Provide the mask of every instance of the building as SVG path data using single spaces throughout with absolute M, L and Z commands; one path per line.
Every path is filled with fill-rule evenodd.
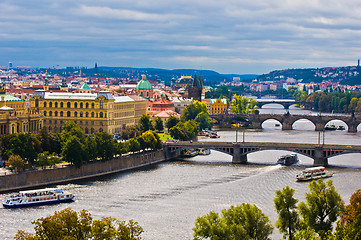
M 43 90 L 36 90 L 31 99 L 31 108 L 39 112 L 44 116 L 43 125 L 50 131 L 57 132 L 61 132 L 63 124 L 68 121 L 73 121 L 81 127 L 86 134 L 91 134 L 104 131 L 111 134 L 118 133 L 127 126 L 134 125 L 142 114 L 145 114 L 145 108 L 139 107 L 147 102 L 143 99 L 134 99 L 128 96 L 124 96 L 114 97 L 109 91 L 101 91 L 97 93 L 51 92 L 47 92 Z
M 193 81 L 191 85 L 187 87 L 188 93 L 188 98 L 190 98 L 194 100 L 195 101 L 201 101 L 202 97 L 202 89 L 201 76 L 198 80 L 197 75 L 195 75 Z
M 0 135 L 10 134 L 17 133 L 38 133 L 43 126 L 41 115 L 38 111 L 28 109 L 26 106 L 26 102 L 25 99 L 22 99 L 6 94 L 4 87 L 0 91 Z
M 226 113 L 227 109 L 227 99 L 211 99 L 210 102 L 211 106 L 210 107 L 210 114 L 222 114 Z
M 138 95 L 142 96 L 148 99 L 152 98 L 153 90 L 151 83 L 146 79 L 146 75 L 142 75 L 142 80 L 138 82 L 138 84 L 136 86 L 136 90 Z
M 175 107 L 173 103 L 170 101 L 164 98 L 160 98 L 160 99 L 153 102 L 149 102 L 149 111 L 152 112 L 159 112 L 169 110 L 175 111 Z

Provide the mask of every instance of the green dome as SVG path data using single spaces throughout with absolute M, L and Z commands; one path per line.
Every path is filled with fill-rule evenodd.
M 139 81 L 136 87 L 136 89 L 141 90 L 152 90 L 152 86 L 148 80 L 143 80 Z

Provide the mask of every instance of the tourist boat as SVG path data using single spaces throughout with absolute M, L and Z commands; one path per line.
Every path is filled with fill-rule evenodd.
M 57 188 L 46 188 L 46 189 L 23 191 L 16 194 L 12 194 L 4 198 L 3 206 L 6 208 L 10 208 L 25 207 L 50 204 L 73 201 L 74 195 Z
M 307 168 L 301 172 L 301 173 L 296 176 L 298 182 L 299 181 L 304 181 L 313 180 L 317 179 L 330 177 L 333 176 L 333 173 L 329 171 L 326 170 L 325 167 L 314 167 L 310 168 Z
M 198 150 L 198 154 L 201 155 L 209 155 L 211 153 L 210 149 L 203 148 L 199 148 Z
M 294 164 L 299 162 L 297 154 L 290 154 L 282 156 L 278 159 L 277 164 L 281 164 L 287 166 Z
M 196 150 L 192 150 L 186 149 L 182 151 L 181 156 L 184 157 L 193 157 L 197 155 L 198 155 L 198 151 Z
M 345 130 L 345 127 L 341 125 L 337 127 L 337 130 Z

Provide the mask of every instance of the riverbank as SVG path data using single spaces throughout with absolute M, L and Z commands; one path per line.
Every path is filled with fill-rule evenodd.
M 22 190 L 31 188 L 42 187 L 55 184 L 67 183 L 117 173 L 123 171 L 131 170 L 158 163 L 166 160 L 163 150 L 149 151 L 140 153 L 130 154 L 120 156 L 108 161 L 95 161 L 87 163 L 78 168 L 72 165 L 65 165 L 60 168 L 55 168 L 36 170 L 26 171 L 0 176 L 0 193 L 18 190 Z

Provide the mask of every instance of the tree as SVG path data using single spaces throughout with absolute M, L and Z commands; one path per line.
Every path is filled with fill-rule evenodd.
M 147 132 L 143 133 L 141 137 L 144 142 L 145 146 L 145 148 L 151 148 L 152 150 L 161 148 L 161 142 L 159 137 L 158 134 L 153 131 L 145 131 Z
M 208 112 L 206 104 L 202 102 L 200 102 L 196 100 L 197 101 L 195 101 L 184 108 L 181 116 L 181 120 L 183 121 L 194 120 L 197 116 L 199 113 L 204 112 L 208 114 Z
M 62 133 L 61 131 L 61 136 L 62 144 L 63 144 L 68 140 L 70 136 L 75 136 L 79 139 L 81 143 L 84 143 L 85 139 L 85 135 L 82 129 L 76 124 L 72 121 L 67 121 L 63 126 Z
M 38 154 L 37 161 L 36 160 L 37 165 L 42 167 L 47 166 L 53 166 L 61 162 L 61 158 L 54 153 L 50 154 L 46 151 L 42 153 L 40 153 Z
M 89 160 L 93 160 L 97 159 L 97 144 L 95 140 L 94 136 L 90 135 L 89 134 L 85 140 L 85 150 L 87 154 L 87 159 Z
M 322 238 L 320 239 L 325 239 L 332 230 L 332 225 L 337 219 L 340 213 L 343 208 L 343 203 L 341 197 L 335 189 L 331 180 L 324 183 L 322 179 L 317 180 L 319 181 L 313 181 L 309 183 L 310 192 L 306 194 L 306 203 L 302 202 L 298 206 L 300 213 L 302 217 L 301 222 L 304 226 L 308 226 L 314 229 L 317 234 Z
M 351 195 L 351 196 L 349 205 L 346 206 L 344 211 L 341 213 L 339 221 L 337 223 L 336 231 L 335 236 L 336 234 L 336 239 L 342 240 L 346 240 L 361 239 L 361 188 Z
M 103 217 L 99 220 L 93 220 L 91 214 L 87 211 L 83 209 L 78 213 L 70 208 L 59 211 L 55 211 L 54 215 L 52 215 L 38 219 L 32 222 L 35 226 L 35 234 L 27 233 L 23 231 L 19 230 L 14 239 L 19 240 L 34 240 L 43 239 L 62 240 L 66 239 L 70 240 L 72 239 L 83 240 L 92 239 L 96 240 L 105 239 L 113 240 L 117 239 L 126 240 L 136 240 L 141 239 L 141 235 L 143 231 L 142 227 L 135 221 L 131 220 L 127 223 L 124 221 L 120 221 L 114 218 L 108 217 Z
M 132 138 L 128 141 L 129 145 L 129 151 L 134 152 L 132 153 L 139 151 L 140 149 L 140 144 L 137 139 L 133 138 Z
M 297 228 L 299 219 L 296 205 L 298 201 L 297 199 L 293 198 L 293 193 L 294 195 L 295 190 L 287 186 L 281 190 L 276 190 L 276 196 L 274 200 L 275 207 L 278 215 L 278 219 L 276 223 L 276 227 L 283 233 L 285 238 L 288 236 L 290 240 L 292 240 Z
M 197 123 L 193 120 L 190 120 L 186 122 L 179 122 L 176 126 L 172 127 L 169 131 L 172 137 L 172 138 L 177 139 L 184 141 L 189 140 L 197 135 L 198 131 L 198 127 Z
M 173 127 L 177 125 L 180 120 L 179 118 L 172 116 L 170 116 L 165 123 L 167 128 L 168 128 L 168 130 Z
M 222 215 L 220 216 L 216 213 L 212 211 L 206 215 L 197 218 L 195 222 L 195 227 L 193 228 L 193 232 L 194 239 L 200 240 L 201 239 L 221 240 L 242 239 L 256 239 L 263 240 L 270 239 L 269 237 L 273 230 L 273 227 L 269 219 L 257 206 L 246 203 L 240 204 L 242 205 L 232 206 L 228 209 L 222 210 Z
M 34 135 L 27 133 L 21 133 L 17 134 L 12 134 L 10 140 L 10 149 L 9 149 L 11 153 L 16 154 L 20 156 L 24 159 L 28 161 L 32 164 L 33 164 L 38 155 L 41 151 L 41 144 L 39 140 Z
M 112 137 L 113 136 L 106 132 L 95 133 L 95 138 L 94 138 L 96 143 L 97 155 L 99 157 L 104 161 L 106 161 L 112 159 L 115 154 L 115 145 L 114 141 Z
M 138 123 L 138 127 L 141 132 L 142 133 L 149 130 L 153 130 L 152 121 L 150 120 L 150 116 L 146 114 L 143 114 L 140 118 Z
M 200 130 L 208 128 L 208 129 L 212 128 L 213 124 L 213 122 L 212 120 L 207 113 L 203 112 L 202 112 L 200 113 L 199 113 L 195 119 L 195 121 L 196 121 L 198 125 Z
M 254 112 L 257 108 L 256 104 L 257 102 L 255 100 L 247 98 L 242 95 L 240 95 L 234 94 L 234 98 L 231 103 L 231 110 L 235 113 L 254 113 Z
M 63 158 L 68 162 L 72 163 L 73 164 L 79 168 L 86 159 L 86 156 L 85 147 L 83 143 L 81 143 L 81 140 L 76 136 L 70 136 L 67 141 L 63 144 L 62 153 Z
M 18 155 L 11 155 L 8 160 L 7 162 L 7 166 L 11 167 L 13 169 L 17 170 L 24 169 L 24 160 Z
M 155 125 L 154 127 L 158 132 L 162 132 L 164 129 L 163 121 L 160 117 L 156 117 L 154 121 L 155 121 Z

